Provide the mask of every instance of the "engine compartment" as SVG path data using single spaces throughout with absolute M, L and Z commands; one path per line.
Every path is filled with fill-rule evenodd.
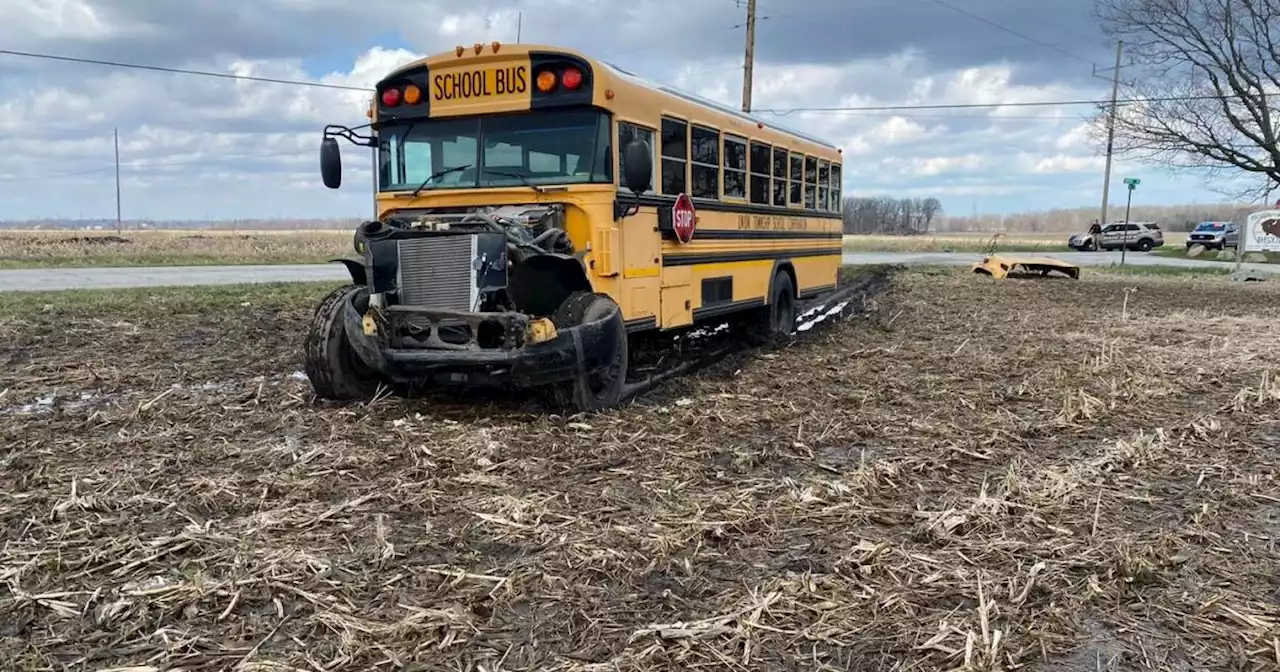
M 398 326 L 390 330 L 428 347 L 465 347 L 476 340 L 513 348 L 519 327 L 512 319 L 522 323 L 551 316 L 574 291 L 592 291 L 581 256 L 564 228 L 565 210 L 561 203 L 464 208 L 400 210 L 358 226 L 352 242 L 363 258 L 369 287 L 370 308 L 377 314 L 392 316 Z M 496 326 L 503 337 L 485 338 L 484 324 L 463 325 L 481 317 Z

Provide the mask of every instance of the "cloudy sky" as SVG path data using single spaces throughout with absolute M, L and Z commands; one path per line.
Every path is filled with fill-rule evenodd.
M 830 139 L 845 149 L 847 194 L 937 195 L 952 215 L 1098 204 L 1104 164 L 1086 138 L 1088 105 L 882 112 L 802 111 L 811 108 L 1092 100 L 1109 96 L 1109 83 L 1092 75 L 1093 62 L 1107 68 L 1115 56 L 1091 18 L 1088 0 L 759 0 L 754 109 Z M 336 193 L 321 185 L 316 161 L 320 129 L 327 123 L 363 124 L 364 93 L 199 77 L 0 55 L 0 219 L 115 216 L 112 129 L 119 128 L 124 217 L 166 219 L 295 216 L 365 216 L 371 210 L 368 162 L 346 147 L 347 184 Z M 745 0 L 91 0 L 26 0 L 0 3 L 0 45 L 8 50 L 369 87 L 389 69 L 423 55 L 479 41 L 516 41 L 519 11 L 521 41 L 578 48 L 640 74 L 736 105 L 740 103 Z M 1116 162 L 1113 183 L 1130 174 L 1143 177 L 1141 197 L 1152 203 L 1221 200 L 1193 178 L 1175 179 L 1160 168 Z M 1001 31 L 969 13 L 1010 29 Z

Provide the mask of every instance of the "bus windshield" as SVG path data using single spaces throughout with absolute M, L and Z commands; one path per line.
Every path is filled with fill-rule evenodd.
M 612 182 L 609 118 L 604 112 L 592 109 L 578 110 L 539 110 L 511 115 L 416 120 L 382 125 L 378 128 L 379 144 L 379 191 L 415 190 L 427 182 L 422 190 Z

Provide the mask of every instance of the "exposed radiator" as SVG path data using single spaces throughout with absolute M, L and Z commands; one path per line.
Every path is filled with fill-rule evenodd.
M 406 239 L 398 242 L 399 264 L 399 284 L 401 291 L 401 302 L 406 305 L 439 310 L 471 311 L 475 309 L 478 291 L 473 262 L 476 258 L 477 235 L 444 235 Z

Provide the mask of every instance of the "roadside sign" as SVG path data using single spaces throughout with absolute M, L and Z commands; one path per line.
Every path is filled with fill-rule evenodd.
M 1142 181 L 1138 178 L 1125 178 L 1124 182 L 1132 192 Z
M 1274 252 L 1280 251 L 1280 209 L 1271 209 L 1253 213 L 1248 217 L 1243 233 L 1242 249 L 1245 251 Z
M 691 243 L 696 227 L 696 212 L 691 199 L 687 194 L 681 193 L 672 207 L 673 223 L 673 229 L 678 241 L 683 244 Z

